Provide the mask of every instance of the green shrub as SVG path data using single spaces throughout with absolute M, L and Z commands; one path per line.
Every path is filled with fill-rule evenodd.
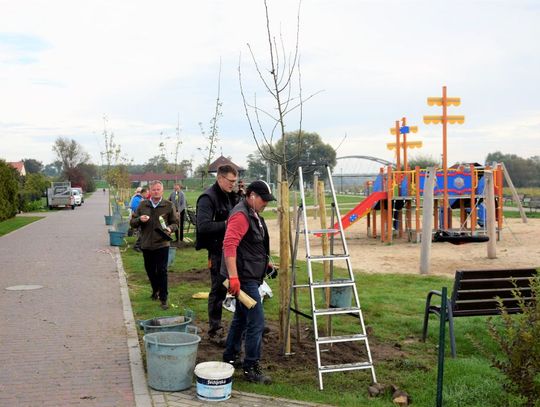
M 507 382 L 504 387 L 510 392 L 526 399 L 526 406 L 531 407 L 540 406 L 540 301 L 540 277 L 531 279 L 531 300 L 526 299 L 522 293 L 517 290 L 513 290 L 513 297 L 517 300 L 522 313 L 518 315 L 509 315 L 500 298 L 498 299 L 501 312 L 502 324 L 498 327 L 491 317 L 488 321 L 489 330 L 490 334 L 500 347 L 503 354 L 503 358 L 493 358 L 491 363 L 506 376 Z
M 0 160 L 0 221 L 6 220 L 16 215 L 18 205 L 18 190 L 19 188 L 18 179 L 17 171 L 3 160 Z
M 28 191 L 23 191 L 19 193 L 18 210 L 24 212 L 28 212 L 43 208 L 42 207 L 42 199 L 41 201 L 42 194 L 40 193 Z

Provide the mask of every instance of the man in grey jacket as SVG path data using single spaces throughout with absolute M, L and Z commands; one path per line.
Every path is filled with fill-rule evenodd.
M 174 190 L 171 194 L 169 198 L 175 208 L 178 220 L 179 220 L 179 228 L 175 231 L 176 241 L 183 241 L 183 233 L 184 225 L 185 211 L 187 204 L 185 197 L 181 184 L 177 183 L 174 186 Z

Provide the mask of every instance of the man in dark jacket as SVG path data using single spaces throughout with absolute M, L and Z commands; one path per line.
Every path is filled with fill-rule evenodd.
M 187 205 L 184 192 L 183 193 L 181 184 L 177 183 L 174 186 L 174 190 L 169 197 L 169 201 L 173 202 L 179 221 L 179 228 L 175 233 L 176 241 L 183 241 L 183 234 L 185 214 L 185 210 Z
M 243 363 L 244 377 L 249 381 L 266 384 L 271 383 L 271 379 L 263 373 L 259 363 L 261 357 L 264 326 L 264 314 L 259 289 L 267 270 L 271 267 L 269 253 L 269 240 L 268 231 L 263 218 L 259 215 L 270 201 L 275 200 L 270 188 L 266 182 L 259 180 L 253 182 L 248 186 L 245 199 L 236 205 L 230 213 L 223 245 L 224 263 L 221 268 L 221 274 L 229 279 L 229 292 L 237 297 L 241 289 L 255 301 L 256 305 L 250 309 L 237 300 L 233 319 L 231 323 L 226 342 L 226 348 L 223 355 L 223 360 L 235 364 L 238 360 L 243 334 L 245 338 L 244 348 L 245 352 Z
M 141 232 L 140 235 L 145 268 L 152 288 L 152 299 L 160 299 L 162 309 L 168 309 L 167 299 L 168 295 L 167 266 L 170 242 L 170 234 L 177 229 L 177 219 L 174 207 L 170 201 L 163 199 L 163 184 L 159 181 L 154 181 L 150 183 L 150 199 L 141 201 L 135 213 L 130 222 L 131 226 L 135 228 L 140 227 Z
M 225 232 L 227 219 L 231 210 L 235 206 L 239 199 L 237 194 L 232 191 L 237 180 L 238 174 L 237 170 L 229 165 L 219 166 L 217 173 L 217 179 L 214 185 L 204 191 L 197 200 L 196 213 L 197 224 L 196 231 L 196 250 L 206 248 L 208 252 L 208 260 L 211 277 L 211 288 L 208 300 L 208 309 L 209 327 L 208 336 L 211 341 L 219 345 L 224 346 L 224 333 L 221 325 L 222 311 L 222 303 L 226 296 L 227 291 L 223 285 L 224 278 L 220 276 L 223 240 Z

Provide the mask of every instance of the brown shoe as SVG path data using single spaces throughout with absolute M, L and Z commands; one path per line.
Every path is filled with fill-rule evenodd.
M 162 300 L 161 303 L 161 309 L 165 310 L 169 309 L 169 305 L 168 305 L 166 300 Z

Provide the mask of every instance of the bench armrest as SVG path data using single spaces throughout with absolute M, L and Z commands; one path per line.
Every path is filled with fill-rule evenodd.
M 433 295 L 438 295 L 436 296 L 442 297 L 442 292 L 439 290 L 432 290 L 428 293 L 427 298 L 427 300 L 430 300 Z
M 428 294 L 426 299 L 426 303 L 424 313 L 424 317 L 422 333 L 422 341 L 425 341 L 427 334 L 428 322 L 430 313 L 438 314 L 440 318 L 446 318 L 446 314 L 445 316 L 440 315 L 440 306 L 431 306 L 431 300 L 434 295 L 438 296 L 442 298 L 442 292 L 438 290 L 431 290 Z M 448 308 L 450 305 L 450 299 L 447 298 Z

